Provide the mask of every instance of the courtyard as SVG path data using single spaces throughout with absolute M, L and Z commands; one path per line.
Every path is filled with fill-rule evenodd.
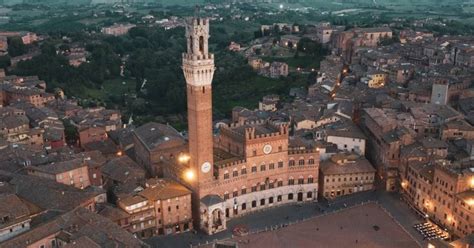
M 372 203 L 356 206 L 332 213 L 318 216 L 284 227 L 275 228 L 275 230 L 256 233 L 241 237 L 235 237 L 224 241 L 232 243 L 238 242 L 238 247 L 252 248 L 265 247 L 285 248 L 290 247 L 382 247 L 387 248 L 394 247 L 402 247 L 406 248 L 417 247 L 421 245 L 411 237 L 379 204 Z M 201 247 L 213 247 L 210 243 Z

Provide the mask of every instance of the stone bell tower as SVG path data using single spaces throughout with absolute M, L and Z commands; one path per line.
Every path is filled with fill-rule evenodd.
M 186 26 L 187 52 L 183 54 L 183 70 L 187 85 L 187 100 L 189 145 L 190 167 L 194 172 L 196 176 L 194 185 L 195 191 L 199 194 L 199 186 L 213 180 L 213 142 L 212 119 L 212 81 L 215 69 L 214 62 L 214 55 L 208 52 L 209 26 L 209 19 L 205 18 L 194 17 L 186 20 Z

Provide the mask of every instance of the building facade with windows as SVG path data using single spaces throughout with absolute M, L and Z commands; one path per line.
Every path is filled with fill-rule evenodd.
M 192 229 L 191 195 L 191 191 L 182 185 L 170 179 L 159 179 L 154 178 L 147 180 L 144 190 L 119 200 L 118 205 L 122 210 L 128 214 L 126 221 L 126 229 L 130 232 L 135 234 L 140 237 L 144 238 L 159 235 L 178 233 L 188 231 Z
M 335 154 L 328 160 L 321 162 L 319 180 L 319 194 L 328 199 L 332 199 L 341 196 L 374 189 L 375 169 L 367 159 L 354 154 Z
M 433 162 L 413 161 L 408 165 L 407 174 L 407 179 L 402 182 L 402 189 L 412 206 L 418 210 L 420 214 L 424 215 L 437 224 L 443 227 L 453 235 L 461 237 L 474 233 L 474 170 L 468 164 L 454 163 L 444 160 L 440 160 Z

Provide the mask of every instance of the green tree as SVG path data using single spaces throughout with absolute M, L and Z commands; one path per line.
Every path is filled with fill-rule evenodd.
M 9 38 L 8 39 L 8 51 L 10 55 L 11 56 L 13 57 L 22 55 L 26 53 L 27 53 L 27 48 L 23 43 L 22 39 L 19 37 L 11 37 Z
M 6 67 L 10 66 L 10 58 L 11 60 L 10 56 L 6 55 L 7 56 L 0 56 L 0 68 L 8 68 Z

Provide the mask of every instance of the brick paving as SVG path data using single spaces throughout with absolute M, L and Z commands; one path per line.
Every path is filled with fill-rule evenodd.
M 415 240 L 376 203 L 371 203 L 343 210 L 339 212 L 320 216 L 285 227 L 274 230 L 231 239 L 238 242 L 240 248 L 249 248 L 272 247 L 276 248 L 297 247 L 360 247 L 375 248 L 379 247 L 388 248 L 392 247 L 395 248 L 402 247 L 407 248 L 420 246 Z M 374 230 L 374 226 L 379 226 L 379 231 Z M 210 244 L 203 247 L 212 247 Z

